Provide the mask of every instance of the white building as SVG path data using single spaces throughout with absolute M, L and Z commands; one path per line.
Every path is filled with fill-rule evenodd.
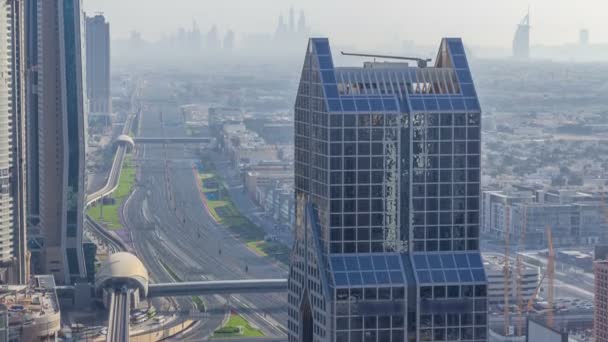
M 488 302 L 491 304 L 504 304 L 505 286 L 504 260 L 501 256 L 483 255 L 484 265 L 488 281 Z M 521 296 L 524 303 L 527 303 L 529 299 L 533 296 L 536 288 L 539 282 L 539 269 L 537 268 L 524 265 L 522 268 L 521 283 Z M 509 304 L 517 304 L 518 288 L 518 274 L 516 265 L 510 264 L 508 278 Z

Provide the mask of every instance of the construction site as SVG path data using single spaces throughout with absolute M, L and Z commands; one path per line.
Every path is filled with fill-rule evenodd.
M 557 252 L 553 243 L 553 232 L 550 226 L 546 226 L 547 249 L 533 252 L 524 250 L 526 234 L 526 224 L 520 224 L 521 231 L 516 233 L 507 231 L 505 235 L 504 251 L 484 254 L 484 264 L 488 277 L 488 297 L 490 308 L 490 341 L 532 341 L 541 336 L 560 336 L 561 340 L 582 342 L 594 341 L 593 332 L 594 316 L 593 275 L 565 262 L 557 264 L 556 258 Z M 506 209 L 504 217 L 505 228 L 513 227 L 510 210 Z M 586 285 L 585 277 L 591 284 L 591 289 L 580 284 Z M 528 334 L 534 334 L 541 333 L 533 338 Z M 510 236 L 518 236 L 512 242 Z

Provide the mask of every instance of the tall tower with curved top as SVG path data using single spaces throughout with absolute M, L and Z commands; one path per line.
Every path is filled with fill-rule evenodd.
M 529 11 L 517 27 L 513 41 L 513 57 L 518 60 L 526 60 L 530 58 L 530 16 Z

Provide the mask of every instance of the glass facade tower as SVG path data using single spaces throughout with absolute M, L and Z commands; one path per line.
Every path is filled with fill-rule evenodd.
M 328 39 L 316 38 L 309 41 L 295 106 L 295 138 L 296 236 L 292 253 L 289 277 L 289 341 L 368 341 L 379 342 L 404 341 L 487 341 L 487 284 L 479 249 L 480 149 L 480 129 L 481 111 L 462 42 L 456 38 L 443 39 L 434 65 L 427 67 L 411 66 L 406 63 L 388 63 L 366 62 L 363 67 L 334 67 Z
M 73 283 L 84 278 L 85 269 L 82 245 L 84 218 L 86 130 L 85 87 L 83 82 L 85 78 L 83 52 L 83 26 L 81 0 L 62 0 L 56 1 L 28 0 L 26 13 L 28 45 L 28 66 L 30 86 L 27 94 L 36 94 L 29 100 L 28 119 L 30 133 L 30 191 L 31 212 L 29 229 L 30 235 L 29 245 L 32 252 L 32 267 L 35 272 L 53 274 L 57 283 L 64 284 Z

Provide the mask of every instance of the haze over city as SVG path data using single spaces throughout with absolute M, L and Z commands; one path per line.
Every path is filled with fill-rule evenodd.
M 0 8 L 0 110 L 0 342 L 34 341 L 387 342 L 608 342 L 608 64 L 608 3 L 597 0 L 464 0 L 460 1 L 258 0 L 2 0 Z
M 215 24 L 222 28 L 235 30 L 238 34 L 268 32 L 275 31 L 279 14 L 287 15 L 290 6 L 305 10 L 314 33 L 322 36 L 330 33 L 337 44 L 354 45 L 360 48 L 370 48 L 380 44 L 397 43 L 404 39 L 414 40 L 418 44 L 427 45 L 434 44 L 438 37 L 449 36 L 462 36 L 469 45 L 477 45 L 506 48 L 510 45 L 515 24 L 530 8 L 534 33 L 531 44 L 559 45 L 576 41 L 579 29 L 590 29 L 593 43 L 608 43 L 608 24 L 605 20 L 605 15 L 608 11 L 608 2 L 601 0 L 582 0 L 578 1 L 562 0 L 470 0 L 458 1 L 436 0 L 421 1 L 381 0 L 371 3 L 363 1 L 329 0 L 286 1 L 282 0 L 228 0 L 224 1 L 194 0 L 165 1 L 161 0 L 87 0 L 84 5 L 87 12 L 103 12 L 113 19 L 113 38 L 126 38 L 133 29 L 142 32 L 144 38 L 152 40 L 196 20 L 205 32 Z

